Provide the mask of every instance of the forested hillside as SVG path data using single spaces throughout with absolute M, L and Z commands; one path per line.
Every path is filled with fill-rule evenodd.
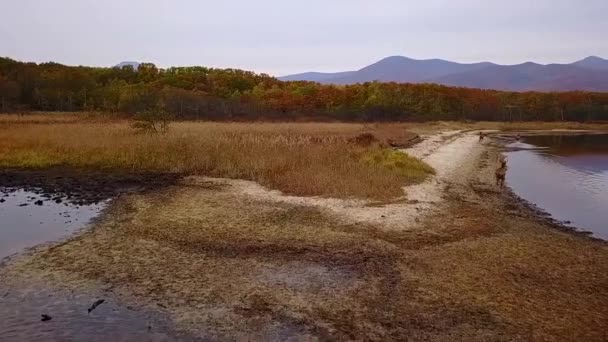
M 522 93 L 451 87 L 429 84 L 369 83 L 341 86 L 304 82 L 284 82 L 270 76 L 241 70 L 198 67 L 181 67 L 161 69 L 150 63 L 141 63 L 136 71 L 130 66 L 114 68 L 71 67 L 53 63 L 24 63 L 0 57 L 0 111 L 42 110 L 47 111 L 101 111 L 128 115 L 156 106 L 161 106 L 180 119 L 236 120 L 332 120 L 355 121 L 462 120 L 564 120 L 575 121 L 608 120 L 608 93 L 575 92 L 553 93 L 526 92 Z

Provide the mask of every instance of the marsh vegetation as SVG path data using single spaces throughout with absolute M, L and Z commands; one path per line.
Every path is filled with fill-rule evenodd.
M 132 121 L 109 119 L 93 116 L 57 115 L 51 114 L 47 116 L 27 116 L 10 115 L 0 117 L 0 168 L 37 168 L 62 167 L 106 170 L 167 172 L 253 180 L 271 188 L 298 195 L 386 199 L 402 196 L 401 186 L 421 181 L 434 172 L 428 165 L 405 154 L 389 150 L 389 144 L 405 144 L 416 135 L 405 130 L 404 126 L 337 123 L 239 123 L 173 122 L 165 134 L 140 134 L 132 128 Z M 361 142 L 356 137 L 369 133 L 373 139 Z

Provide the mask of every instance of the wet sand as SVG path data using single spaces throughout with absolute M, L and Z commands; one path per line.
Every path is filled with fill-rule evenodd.
M 24 280 L 78 293 L 103 290 L 107 298 L 159 318 L 173 333 L 182 332 L 191 337 L 214 340 L 356 339 L 373 340 L 526 340 L 601 341 L 606 339 L 608 312 L 608 244 L 560 229 L 564 227 L 542 215 L 507 190 L 501 191 L 494 186 L 494 168 L 503 144 L 490 139 L 472 144 L 470 133 L 457 132 L 447 137 L 429 137 L 417 152 L 440 168 L 429 189 L 438 189 L 429 203 L 415 202 L 416 192 L 406 188 L 403 203 L 383 204 L 295 198 L 261 188 L 249 182 L 192 177 L 158 191 L 126 195 L 115 201 L 92 230 L 65 242 L 15 260 L 0 269 L 0 279 Z M 403 211 L 420 213 L 398 225 Z M 366 214 L 350 215 L 360 210 Z
M 183 175 L 177 174 L 107 170 L 100 171 L 84 169 L 80 170 L 76 169 L 56 167 L 56 168 L 38 170 L 26 169 L 0 169 L 0 184 L 5 192 L 20 190 L 29 191 L 47 198 L 46 200 L 54 200 L 58 198 L 76 205 L 90 205 L 125 194 L 135 192 L 142 192 L 159 189 L 166 185 L 175 184 Z

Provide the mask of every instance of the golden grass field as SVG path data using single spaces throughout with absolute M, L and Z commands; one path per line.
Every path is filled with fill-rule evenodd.
M 139 133 L 131 127 L 131 121 L 113 120 L 103 116 L 47 113 L 30 115 L 0 115 L 0 167 L 31 168 L 67 167 L 112 170 L 167 172 L 253 180 L 271 188 L 298 195 L 313 195 L 383 199 L 402 196 L 402 186 L 422 181 L 433 170 L 422 162 L 382 146 L 382 141 L 389 138 L 393 141 L 406 140 L 414 136 L 402 126 L 337 123 L 237 123 L 181 122 L 172 123 L 167 134 L 149 134 Z M 360 144 L 353 140 L 363 132 L 374 132 L 379 142 Z

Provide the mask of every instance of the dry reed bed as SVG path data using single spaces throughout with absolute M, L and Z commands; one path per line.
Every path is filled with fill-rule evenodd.
M 33 168 L 64 167 L 122 170 L 171 172 L 253 180 L 266 186 L 292 194 L 387 199 L 403 195 L 402 186 L 422 181 L 433 169 L 416 159 L 387 150 L 378 144 L 364 146 L 353 143 L 353 137 L 370 129 L 382 134 L 412 136 L 404 130 L 389 126 L 371 127 L 357 124 L 309 123 L 227 123 L 187 122 L 173 123 L 167 134 L 137 134 L 127 121 L 94 120 L 83 114 L 72 119 L 69 115 L 49 116 L 48 122 L 44 121 L 44 116 L 24 116 L 20 122 L 20 116 L 0 116 L 0 167 Z

